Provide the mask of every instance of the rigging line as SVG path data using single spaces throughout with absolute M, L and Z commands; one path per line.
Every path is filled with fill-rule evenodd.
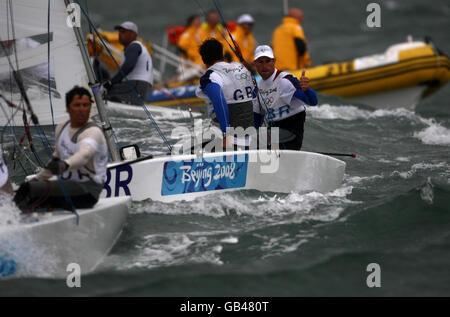
M 13 72 L 14 78 L 19 88 L 22 98 L 25 102 L 28 109 L 31 113 L 31 117 L 32 121 L 37 128 L 41 140 L 45 147 L 50 158 L 52 157 L 52 152 L 50 148 L 49 142 L 41 126 L 40 125 L 37 117 L 34 113 L 28 98 L 26 94 L 22 79 L 20 73 L 18 62 L 17 51 L 14 44 L 15 57 L 16 59 L 17 71 L 15 70 L 12 64 L 8 55 L 6 56 L 9 64 Z M 30 127 L 28 123 L 26 115 L 26 111 L 23 111 L 23 120 L 25 132 L 28 140 L 29 146 L 32 152 L 36 159 L 43 168 L 44 165 L 39 156 L 34 148 L 30 131 Z M 77 225 L 78 223 L 79 217 L 74 206 L 72 201 L 66 190 L 65 186 L 60 178 L 58 176 L 58 181 L 63 191 L 65 200 L 72 206 L 72 210 L 77 216 Z M 6 54 L 7 53 L 3 44 L 3 43 L 0 37 L 0 42 Z M 43 133 L 46 142 L 44 142 L 41 133 Z M 14 28 L 14 24 L 12 22 L 12 28 Z M 29 162 L 34 163 L 29 158 Z M 14 33 L 13 29 L 13 36 L 15 39 Z
M 26 153 L 25 149 L 18 145 L 22 142 L 18 142 L 16 134 L 12 134 L 12 136 L 14 143 L 14 148 L 18 148 L 21 153 L 21 157 L 25 156 L 28 162 L 36 168 L 39 167 L 33 161 Z M 19 160 L 22 158 L 12 156 L 14 161 L 19 161 L 22 168 L 27 175 L 28 173 Z M 6 131 L 7 126 L 5 125 L 1 133 L 1 144 L 3 144 L 5 129 Z M 3 112 L 5 113 L 4 109 L 3 104 L 0 103 Z M 15 111 L 18 112 L 18 110 Z M 10 120 L 12 119 L 11 117 Z M 9 125 L 9 120 L 8 123 Z
M 48 92 L 50 104 L 50 108 L 51 112 L 53 129 L 55 130 L 54 114 L 52 101 L 52 97 L 50 83 L 50 32 L 50 0 L 48 0 L 47 24 L 47 50 L 48 54 L 47 55 L 47 72 Z
M 267 110 L 263 96 L 260 94 L 255 77 L 254 76 L 254 71 L 250 68 L 245 65 L 247 64 L 244 60 L 241 53 L 240 54 L 240 49 L 237 49 L 238 47 L 230 31 L 229 30 L 225 20 L 222 14 L 221 6 L 214 0 L 214 3 L 217 10 L 221 19 L 222 26 L 227 30 L 229 36 L 234 44 L 235 48 L 231 46 L 226 37 L 222 32 L 219 32 L 232 51 L 233 51 L 240 61 L 250 71 L 253 83 L 256 88 L 256 94 L 259 106 L 263 120 L 267 127 L 271 126 L 267 123 L 267 119 L 264 113 L 263 107 L 261 106 L 261 102 L 259 98 L 263 99 L 263 104 L 267 114 Z M 195 0 L 197 4 L 206 17 L 206 12 L 200 4 L 198 0 Z
M 234 46 L 234 49 L 230 44 L 225 36 L 220 32 L 222 36 L 225 41 L 230 47 L 235 54 L 243 65 L 248 69 L 251 75 L 252 81 L 256 89 L 256 94 L 260 111 L 262 111 L 263 120 L 267 127 L 271 126 L 264 113 L 263 108 L 261 104 L 263 104 L 267 114 L 268 110 L 265 103 L 264 97 L 260 94 L 259 90 L 254 73 L 253 69 L 251 67 L 247 67 L 247 62 L 243 58 L 239 47 L 235 41 L 227 25 L 222 12 L 220 3 L 215 0 L 213 1 L 218 12 L 222 23 L 228 34 Z M 260 96 L 263 102 L 261 103 Z M 270 136 L 270 131 L 269 134 Z
M 263 121 L 267 128 L 271 127 L 272 120 L 269 120 L 266 115 L 268 113 L 268 109 L 266 105 L 266 101 L 260 92 L 257 83 L 256 79 L 254 75 L 254 71 L 251 67 L 247 67 L 247 62 L 243 58 L 242 54 L 239 47 L 235 41 L 228 27 L 225 22 L 222 12 L 220 2 L 217 2 L 217 0 L 214 0 L 215 5 L 218 12 L 223 23 L 225 23 L 225 29 L 227 30 L 228 34 L 232 41 L 235 48 L 234 52 L 242 64 L 248 68 L 250 72 L 253 84 L 256 90 L 256 95 L 259 107 Z M 230 47 L 231 47 L 226 38 L 222 35 L 224 39 Z M 271 132 L 268 128 L 268 135 L 270 139 Z
M 171 153 L 172 151 L 172 147 L 165 136 L 162 131 L 145 105 L 144 101 L 143 101 L 141 96 L 139 95 L 131 84 L 126 75 L 120 69 L 120 67 L 104 41 L 101 37 L 96 27 L 92 23 L 92 22 L 79 1 L 80 0 L 75 0 L 80 7 L 83 14 L 95 32 L 106 49 L 108 53 L 124 76 L 125 81 L 131 90 L 135 97 L 137 97 L 141 102 L 141 106 L 148 117 L 151 121 L 160 136 Z
M 7 24 L 7 40 L 9 41 L 11 40 L 10 36 L 12 32 L 10 30 L 10 17 L 9 13 L 10 11 L 9 7 L 12 5 L 11 1 L 7 1 L 9 2 L 6 2 L 6 12 L 5 12 Z M 11 71 L 9 74 L 9 87 L 11 87 L 10 94 L 10 99 L 14 98 L 13 97 L 13 88 L 12 90 L 13 84 L 13 77 Z M 16 134 L 15 127 L 14 125 L 11 125 L 11 134 L 15 135 Z M 17 146 L 15 143 L 14 146 Z M 4 53 L 7 54 L 9 53 Z
M 29 110 L 31 114 L 31 118 L 34 124 L 37 128 L 41 141 L 47 149 L 47 152 L 51 152 L 49 142 L 43 130 L 40 125 L 37 117 L 32 110 L 31 105 L 29 101 L 24 88 L 22 79 L 20 75 L 19 61 L 17 53 L 16 40 L 13 15 L 12 4 L 11 0 L 9 0 L 9 12 L 11 17 L 10 22 L 11 20 L 11 27 L 13 39 L 14 42 L 12 46 L 13 48 L 16 65 L 16 70 L 15 70 L 1 38 L 0 37 L 0 42 L 11 69 L 13 70 L 13 76 L 21 93 L 22 98 L 25 100 L 26 105 Z M 43 140 L 41 133 L 44 137 Z M 8 28 L 9 30 L 9 23 Z M 8 36 L 9 38 L 9 31 Z
M 15 58 L 16 65 L 16 69 L 19 70 L 19 65 L 17 52 L 16 45 L 16 40 L 17 40 L 15 35 L 14 18 L 13 11 L 12 0 L 9 0 L 9 7 L 10 5 L 9 11 L 11 18 L 11 29 L 14 43 L 13 48 L 13 50 Z M 1 42 L 1 38 L 0 40 Z
M 76 216 L 76 220 L 77 218 L 76 224 L 79 225 L 79 214 L 78 214 L 74 204 L 60 175 L 55 176 L 57 177 L 58 182 L 60 185 L 64 195 L 64 197 L 67 203 L 71 206 L 72 210 L 71 210 Z
M 268 140 L 272 141 L 271 140 L 271 131 L 270 129 L 272 121 L 267 118 L 266 114 L 269 114 L 268 109 L 266 105 L 266 101 L 260 92 L 257 83 L 256 79 L 254 75 L 254 71 L 246 61 L 244 60 L 239 47 L 235 41 L 227 25 L 223 15 L 220 3 L 220 0 L 213 0 L 215 6 L 217 10 L 224 28 L 226 29 L 231 40 L 234 46 L 234 50 L 233 48 L 221 31 L 220 33 L 225 41 L 227 43 L 243 65 L 249 70 L 254 87 L 255 87 L 258 104 L 261 114 L 259 114 L 263 117 L 263 121 L 267 128 Z M 262 105 L 264 105 L 265 111 L 264 110 Z M 263 101 L 261 103 L 260 97 Z
M 248 69 L 251 75 L 252 81 L 256 89 L 256 95 L 258 103 L 259 108 L 261 113 L 260 114 L 263 118 L 263 122 L 267 128 L 268 139 L 271 140 L 271 132 L 269 128 L 270 124 L 265 114 L 269 112 L 265 104 L 265 101 L 262 95 L 260 94 L 255 77 L 251 68 L 245 65 L 249 64 L 244 61 L 239 49 L 230 32 L 221 11 L 220 5 L 217 4 L 215 0 L 214 1 L 215 6 L 218 12 L 223 26 L 227 31 L 232 41 L 235 46 L 235 49 L 231 46 L 223 32 L 219 31 L 219 32 L 224 40 L 235 54 L 243 65 Z M 195 0 L 200 9 L 203 13 L 206 18 L 207 14 L 201 5 L 198 0 Z M 263 100 L 263 104 L 266 110 L 266 113 L 261 105 L 260 96 Z
M 22 77 L 19 69 L 15 70 L 10 58 L 1 38 L 0 39 L 0 45 L 3 49 L 5 53 L 8 62 L 13 74 L 14 79 L 19 89 L 21 96 L 22 100 L 24 101 L 26 106 L 31 114 L 31 119 L 33 123 L 36 127 L 41 141 L 46 149 L 50 158 L 52 152 L 50 149 L 49 141 L 45 134 L 45 133 L 39 123 L 38 117 L 35 114 L 32 109 L 31 104 L 25 91 L 25 86 L 24 88 Z M 38 162 L 42 163 L 41 162 L 36 153 L 33 144 L 32 146 L 32 151 Z M 29 142 L 32 143 L 31 133 L 26 135 L 29 137 Z M 26 119 L 25 111 L 23 111 L 23 120 L 27 120 Z M 18 62 L 16 59 L 16 63 L 18 66 Z M 24 125 L 28 124 L 24 121 Z M 17 59 L 17 53 L 16 56 Z

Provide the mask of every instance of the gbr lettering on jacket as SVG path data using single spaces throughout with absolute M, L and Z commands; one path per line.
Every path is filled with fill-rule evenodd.
M 234 100 L 238 101 L 239 100 L 243 100 L 245 99 L 252 98 L 253 94 L 252 93 L 252 87 L 248 86 L 246 86 L 244 91 L 240 89 L 235 90 L 233 94 L 233 96 Z

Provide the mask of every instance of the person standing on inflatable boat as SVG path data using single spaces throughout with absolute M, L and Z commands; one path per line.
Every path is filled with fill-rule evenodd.
M 299 80 L 291 74 L 279 70 L 275 68 L 275 60 L 273 51 L 269 46 L 263 45 L 256 47 L 254 65 L 262 79 L 258 84 L 258 90 L 265 106 L 266 118 L 269 122 L 271 127 L 279 127 L 279 137 L 280 149 L 300 150 L 302 145 L 306 112 L 305 105 L 313 106 L 317 105 L 317 97 L 315 92 L 309 86 L 309 78 L 305 76 L 305 70 L 303 70 L 302 76 Z M 255 117 L 255 125 L 260 126 L 263 120 L 261 115 Z
M 43 169 L 30 181 L 22 184 L 14 197 L 14 201 L 21 210 L 25 211 L 39 209 L 50 209 L 61 208 L 70 210 L 74 208 L 90 208 L 97 203 L 105 181 L 108 157 L 108 152 L 106 140 L 101 129 L 90 118 L 90 113 L 92 101 L 90 92 L 82 87 L 76 86 L 66 94 L 66 109 L 70 116 L 69 120 L 58 125 L 55 132 L 56 147 L 51 159 Z M 55 175 L 60 179 L 49 179 Z

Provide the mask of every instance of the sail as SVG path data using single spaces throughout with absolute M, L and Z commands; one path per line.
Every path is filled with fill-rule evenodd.
M 88 79 L 81 55 L 73 29 L 67 23 L 68 14 L 63 0 L 0 0 L 0 41 L 4 44 L 0 48 L 0 89 L 2 94 L 16 103 L 20 103 L 21 99 L 20 93 L 12 75 L 11 67 L 8 61 L 8 57 L 14 68 L 20 70 L 26 91 L 34 112 L 38 117 L 41 125 L 52 125 L 51 105 L 52 105 L 55 125 L 68 117 L 65 104 L 65 93 L 76 85 L 88 88 Z M 7 116 L 3 110 L 0 119 L 0 126 L 4 126 L 15 109 L 3 107 L 7 112 Z M 23 125 L 21 115 L 15 115 L 12 124 L 16 126 Z M 50 15 L 50 23 L 48 24 L 48 15 Z M 50 50 L 48 50 L 48 42 L 50 42 Z M 50 55 L 50 63 L 47 62 Z M 51 90 L 49 94 L 49 83 Z

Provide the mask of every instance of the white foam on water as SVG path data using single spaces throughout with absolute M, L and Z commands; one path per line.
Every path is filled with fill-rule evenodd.
M 57 270 L 58 263 L 55 262 L 50 251 L 36 246 L 32 238 L 25 233 L 20 233 L 13 231 L 7 234 L 0 233 L 0 258 L 14 261 L 14 265 L 16 269 L 15 273 L 7 278 L 30 277 L 53 277 L 53 273 Z M 20 225 L 12 225 L 16 227 L 20 227 Z
M 233 236 L 229 236 L 229 237 L 224 238 L 220 240 L 220 242 L 230 244 L 235 244 L 239 242 L 239 239 L 238 238 Z
M 291 216 L 289 221 L 292 221 L 292 216 L 300 215 L 296 221 L 303 221 L 303 217 L 316 208 L 328 205 L 332 207 L 357 203 L 347 199 L 346 196 L 351 194 L 352 186 L 345 186 L 335 190 L 335 191 L 323 194 L 318 192 L 281 194 L 269 194 L 263 193 L 256 197 L 252 194 L 247 196 L 246 192 L 230 193 L 219 193 L 198 198 L 193 201 L 187 202 L 183 201 L 170 203 L 151 202 L 147 201 L 135 203 L 132 212 L 134 214 L 149 213 L 172 215 L 204 215 L 215 218 L 230 217 L 254 217 L 256 221 L 270 222 L 275 221 L 279 221 L 286 216 Z M 320 215 L 314 215 L 314 217 L 323 217 L 328 220 L 328 216 Z
M 425 163 L 421 162 L 423 163 L 417 163 L 412 165 L 410 170 L 401 172 L 399 171 L 394 171 L 389 175 L 392 176 L 396 176 L 400 177 L 404 179 L 408 179 L 415 175 L 419 170 L 430 169 L 439 169 L 443 168 L 446 169 L 450 168 L 450 167 L 446 162 L 432 163 Z
M 348 177 L 344 180 L 346 184 L 358 184 L 367 182 L 378 179 L 382 179 L 383 177 L 383 175 L 373 175 L 371 176 L 362 176 L 364 177 L 356 176 Z
M 316 192 L 303 193 L 292 193 L 285 195 L 260 193 L 256 197 L 254 192 L 246 193 L 224 193 L 202 197 L 190 202 L 178 202 L 167 204 L 163 204 L 156 202 L 143 202 L 134 204 L 134 213 L 153 213 L 173 215 L 204 215 L 215 218 L 231 217 L 239 221 L 234 221 L 232 226 L 220 231 L 203 232 L 161 233 L 146 236 L 131 254 L 126 255 L 127 261 L 117 260 L 118 264 L 114 265 L 120 269 L 137 268 L 150 268 L 191 263 L 208 263 L 218 265 L 222 265 L 221 253 L 225 244 L 237 244 L 241 241 L 237 236 L 241 233 L 257 236 L 259 232 L 263 232 L 286 225 L 290 226 L 312 221 L 316 223 L 326 223 L 339 219 L 347 205 L 356 203 L 346 198 L 352 191 L 353 186 L 344 186 L 332 192 L 324 194 Z M 310 239 L 311 232 L 298 232 L 290 235 L 260 237 L 262 257 L 275 256 L 296 251 Z
M 413 134 L 413 137 L 419 139 L 422 143 L 432 145 L 450 145 L 450 129 L 443 126 L 438 123 L 433 119 L 427 119 L 423 118 L 412 111 L 403 108 L 399 108 L 390 110 L 379 109 L 374 111 L 360 109 L 354 106 L 342 105 L 344 106 L 333 106 L 328 104 L 324 104 L 319 106 L 310 108 L 309 111 L 313 118 L 319 119 L 332 120 L 338 119 L 350 121 L 353 120 L 369 120 L 384 117 L 390 117 L 405 118 L 418 125 L 425 125 L 426 127 L 420 131 Z M 402 161 L 401 157 L 398 161 Z
M 409 162 L 410 160 L 410 158 L 406 157 L 399 157 L 395 158 L 396 161 L 403 162 Z
M 423 201 L 432 206 L 434 198 L 433 185 L 429 176 L 426 183 L 421 189 L 420 192 L 420 196 Z
M 334 106 L 327 104 L 322 105 L 308 108 L 308 112 L 312 115 L 313 118 L 320 119 L 325 119 L 332 120 L 336 119 L 347 120 L 352 120 L 363 119 L 370 115 L 370 111 L 360 109 L 354 106 Z
M 5 193 L 0 193 L 0 233 L 2 229 L 2 226 L 13 225 L 18 224 L 20 219 L 20 211 L 16 206 L 12 200 L 11 196 Z
M 430 145 L 450 145 L 450 130 L 438 124 L 433 121 L 429 120 L 429 126 L 423 130 L 419 132 L 414 132 L 414 137 L 418 138 L 422 143 Z
M 299 233 L 292 235 L 286 233 L 276 237 L 270 236 L 266 236 L 256 235 L 254 236 L 262 240 L 262 243 L 259 249 L 263 252 L 262 259 L 276 256 L 280 256 L 284 254 L 290 253 L 298 250 L 300 246 L 305 244 L 312 238 L 317 235 L 314 233 L 299 232 Z
M 380 109 L 373 111 L 369 110 L 361 109 L 355 106 L 345 105 L 339 106 L 335 106 L 327 104 L 324 104 L 319 106 L 309 108 L 308 111 L 312 114 L 313 118 L 320 119 L 325 119 L 332 120 L 337 119 L 346 120 L 371 119 L 390 116 L 393 117 L 405 117 L 414 121 L 419 122 L 426 119 L 421 118 L 411 111 L 403 108 L 399 108 L 391 110 Z
M 116 265 L 119 270 L 127 270 L 131 268 L 145 268 L 149 269 L 158 267 L 162 267 L 186 264 L 191 263 L 207 263 L 219 265 L 223 264 L 220 258 L 220 254 L 223 248 L 217 241 L 214 236 L 217 232 L 193 232 L 191 233 L 161 233 L 148 235 L 143 237 L 143 241 L 138 244 L 132 254 L 126 254 L 126 261 L 118 259 Z
M 14 203 L 9 195 L 0 194 L 0 260 L 6 261 L 13 260 L 16 272 L 12 275 L 5 278 L 29 277 L 53 277 L 53 273 L 57 270 L 57 264 L 51 253 L 51 245 L 48 250 L 36 246 L 31 236 L 28 235 L 26 231 L 21 230 L 23 223 L 21 213 Z

